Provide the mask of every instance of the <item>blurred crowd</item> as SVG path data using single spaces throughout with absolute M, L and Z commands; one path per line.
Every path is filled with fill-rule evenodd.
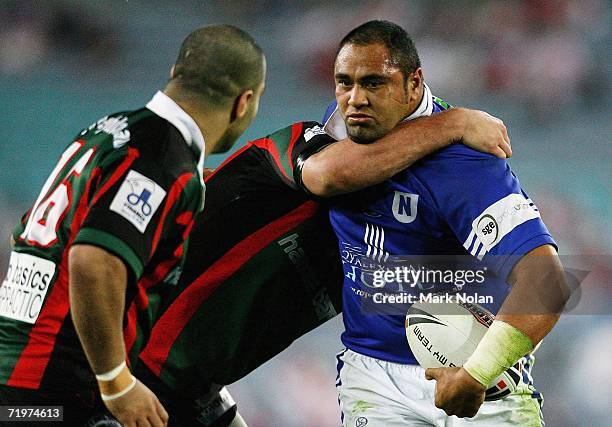
M 425 73 L 434 77 L 443 93 L 478 92 L 482 94 L 499 93 L 531 107 L 535 112 L 548 113 L 555 112 L 565 104 L 578 101 L 592 102 L 604 84 L 597 62 L 599 44 L 610 32 L 610 17 L 601 1 L 574 2 L 549 0 L 521 1 L 470 2 L 465 6 L 451 2 L 430 2 L 418 13 L 401 6 L 401 2 L 395 3 L 393 9 L 384 14 L 406 23 L 416 38 L 425 40 L 420 47 L 425 63 Z
M 7 75 L 26 75 L 42 65 L 57 62 L 70 64 L 77 63 L 79 68 L 93 70 L 115 66 L 120 46 L 117 27 L 113 23 L 112 14 L 100 13 L 100 7 L 94 7 L 94 2 L 79 3 L 68 1 L 3 0 L 0 11 L 0 73 Z
M 383 0 L 365 1 L 338 0 L 331 2 L 325 1 L 290 2 L 276 1 L 238 1 L 243 7 L 235 7 L 235 2 L 216 2 L 233 12 L 240 11 L 250 14 L 254 8 L 260 13 L 283 21 L 286 53 L 309 78 L 313 85 L 322 85 L 327 91 L 331 84 L 330 74 L 338 39 L 360 23 L 372 17 L 391 20 L 406 27 L 416 41 L 424 63 L 425 76 L 436 82 L 439 92 L 455 95 L 470 93 L 503 95 L 528 107 L 542 119 L 571 103 L 596 104 L 610 86 L 606 72 L 610 70 L 610 41 L 612 26 L 612 9 L 606 0 L 531 0 L 459 1 L 421 1 Z
M 542 119 L 569 104 L 597 104 L 610 88 L 609 73 L 612 63 L 609 47 L 612 29 L 612 9 L 606 0 L 529 0 L 457 1 L 351 0 L 288 2 L 280 0 L 210 0 L 202 2 L 182 0 L 175 2 L 185 9 L 192 7 L 194 16 L 231 22 L 248 27 L 259 27 L 264 32 L 267 23 L 274 23 L 279 53 L 295 65 L 313 87 L 328 90 L 331 86 L 330 74 L 337 42 L 341 36 L 360 23 L 373 17 L 392 20 L 404 26 L 413 36 L 424 60 L 426 78 L 436 82 L 439 91 L 448 95 L 475 94 L 498 94 L 527 106 Z M 89 69 L 91 65 L 112 67 L 122 48 L 113 2 L 5 0 L 0 12 L 0 74 L 26 73 L 53 57 L 66 61 L 78 57 L 82 67 Z M 265 20 L 252 19 L 265 16 Z

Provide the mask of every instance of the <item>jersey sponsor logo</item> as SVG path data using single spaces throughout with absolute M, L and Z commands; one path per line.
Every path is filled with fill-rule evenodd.
M 81 136 L 85 135 L 88 131 L 93 131 L 96 135 L 100 133 L 105 133 L 113 137 L 113 147 L 116 149 L 121 147 L 130 141 L 130 131 L 127 129 L 128 125 L 128 118 L 121 115 L 116 117 L 110 117 L 106 116 L 100 119 L 81 132 Z
M 166 195 L 166 191 L 159 185 L 152 180 L 134 170 L 130 170 L 114 198 L 110 206 L 110 210 L 115 212 L 122 216 L 135 226 L 143 234 L 150 221 Z
M 345 263 L 359 267 L 363 266 L 362 265 L 361 261 L 364 253 L 361 247 L 357 245 L 353 245 L 347 242 L 342 241 L 340 242 L 341 258 L 344 264 Z
M 307 128 L 304 132 L 304 140 L 307 142 L 311 139 L 317 135 L 326 134 L 325 130 L 321 127 L 317 125 L 311 128 Z
M 341 257 L 343 265 L 345 271 L 345 277 L 349 278 L 351 281 L 356 282 L 357 280 L 357 268 L 361 268 L 362 264 L 362 260 L 361 258 L 363 255 L 360 248 L 353 247 L 349 244 L 345 242 L 341 242 Z
M 313 297 L 312 302 L 316 315 L 319 320 L 326 320 L 334 317 L 337 313 L 325 288 L 321 287 L 312 268 L 309 260 L 303 248 L 299 246 L 299 235 L 294 233 L 278 241 L 279 245 L 287 255 L 289 259 L 295 266 L 301 280 L 304 284 L 307 292 Z
M 363 288 L 350 287 L 357 296 L 364 298 L 369 298 L 373 295 L 364 287 L 372 289 L 377 289 L 382 286 L 374 281 L 374 277 L 376 271 L 382 268 L 380 263 L 387 261 L 389 257 L 389 253 L 384 250 L 384 229 L 378 226 L 366 223 L 364 238 L 366 245 L 366 252 L 359 246 L 342 241 L 340 241 L 341 258 L 345 277 Z
M 487 236 L 487 239 L 491 242 L 497 241 L 499 233 L 499 226 L 496 220 L 492 215 L 488 214 L 484 214 L 479 218 L 477 225 L 477 229 L 481 231 L 482 235 Z
M 10 258 L 7 274 L 0 289 L 0 316 L 11 319 L 31 324 L 35 323 L 40 313 L 45 297 L 55 273 L 56 265 L 51 261 L 27 254 L 12 251 Z
M 512 193 L 494 203 L 484 210 L 472 223 L 473 232 L 470 234 L 471 238 L 477 237 L 475 242 L 465 242 L 468 244 L 474 243 L 472 249 L 471 253 L 477 256 L 481 259 L 485 252 L 489 251 L 494 247 L 508 234 L 518 226 L 529 220 L 541 217 L 539 211 L 533 202 L 521 194 Z
M 395 191 L 392 207 L 392 212 L 396 220 L 402 223 L 407 224 L 412 222 L 416 219 L 419 195 L 405 192 Z

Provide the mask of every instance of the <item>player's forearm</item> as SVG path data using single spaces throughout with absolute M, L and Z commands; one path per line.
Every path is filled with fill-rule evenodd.
M 570 296 L 563 269 L 555 250 L 551 245 L 544 245 L 533 250 L 519 260 L 509 277 L 508 282 L 512 285 L 512 289 L 501 307 L 496 319 L 506 322 L 522 332 L 531 340 L 534 345 L 540 342 L 551 330 L 559 318 L 561 312 Z
M 422 158 L 461 139 L 464 125 L 461 109 L 455 109 L 429 117 L 414 120 L 400 124 L 388 134 L 371 144 L 358 144 L 348 139 L 342 140 L 325 148 L 307 160 L 302 171 L 302 178 L 305 186 L 314 194 L 325 197 L 356 191 L 385 181 Z
M 126 268 L 122 261 L 102 249 L 87 245 L 75 245 L 69 253 L 70 300 L 72 320 L 90 365 L 94 373 L 98 374 L 110 371 L 124 361 L 126 356 L 123 336 L 122 325 L 127 277 Z
M 569 297 L 563 270 L 553 247 L 548 244 L 535 249 L 519 260 L 508 279 L 512 285 L 512 289 L 501 308 L 495 320 L 473 353 L 463 366 L 468 373 L 485 387 L 489 386 L 494 379 L 528 353 L 547 335 L 556 323 L 563 308 Z

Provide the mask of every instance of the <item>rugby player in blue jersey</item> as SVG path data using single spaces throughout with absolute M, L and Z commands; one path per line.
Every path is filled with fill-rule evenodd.
M 567 298 L 563 270 L 557 256 L 556 245 L 541 219 L 539 211 L 524 191 L 505 160 L 455 144 L 423 159 L 367 193 L 358 193 L 332 206 L 330 217 L 340 243 L 344 271 L 343 310 L 345 329 L 342 340 L 347 349 L 338 356 L 338 390 L 344 425 L 400 426 L 409 425 L 542 425 L 541 396 L 533 386 L 530 374 L 534 348 L 553 327 Z M 362 304 L 376 292 L 363 278 L 360 259 L 369 257 L 376 261 L 397 255 L 450 255 L 470 255 L 493 271 L 507 289 L 507 294 L 493 324 L 469 360 L 460 368 L 422 369 L 417 363 L 406 342 L 403 315 L 363 313 Z M 448 104 L 433 95 L 425 84 L 418 54 L 411 39 L 401 27 L 386 21 L 371 21 L 353 30 L 340 43 L 335 63 L 336 98 L 338 106 L 325 125 L 337 140 L 349 135 L 353 141 L 367 144 L 386 134 L 402 121 L 438 113 L 449 108 Z M 515 392 L 500 400 L 483 403 L 486 389 L 497 376 L 518 361 L 521 367 L 522 377 Z M 317 177 L 304 167 L 302 178 L 304 185 L 320 197 L 332 194 L 317 189 Z M 491 220 L 495 233 L 482 227 L 483 219 Z

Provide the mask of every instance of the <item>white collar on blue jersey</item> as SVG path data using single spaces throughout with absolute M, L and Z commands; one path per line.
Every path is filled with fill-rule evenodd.
M 186 142 L 190 147 L 194 145 L 199 153 L 204 152 L 205 143 L 204 138 L 198 126 L 191 116 L 187 113 L 170 97 L 161 91 L 158 91 L 145 107 L 168 121 L 178 129 Z
M 186 112 L 172 99 L 162 91 L 158 91 L 146 105 L 146 108 L 150 110 L 157 115 L 167 120 L 179 130 L 185 141 L 199 156 L 197 167 L 200 177 L 200 183 L 205 190 L 203 171 L 205 156 L 205 142 L 201 130 L 191 116 Z M 201 209 L 203 208 L 204 198 L 203 196 Z
M 323 130 L 329 135 L 338 140 L 348 138 L 348 136 L 345 124 L 338 107 L 336 108 L 324 125 Z M 414 119 L 419 117 L 432 115 L 433 109 L 433 97 L 431 91 L 428 86 L 424 82 L 423 98 L 413 113 L 402 121 L 406 121 Z

